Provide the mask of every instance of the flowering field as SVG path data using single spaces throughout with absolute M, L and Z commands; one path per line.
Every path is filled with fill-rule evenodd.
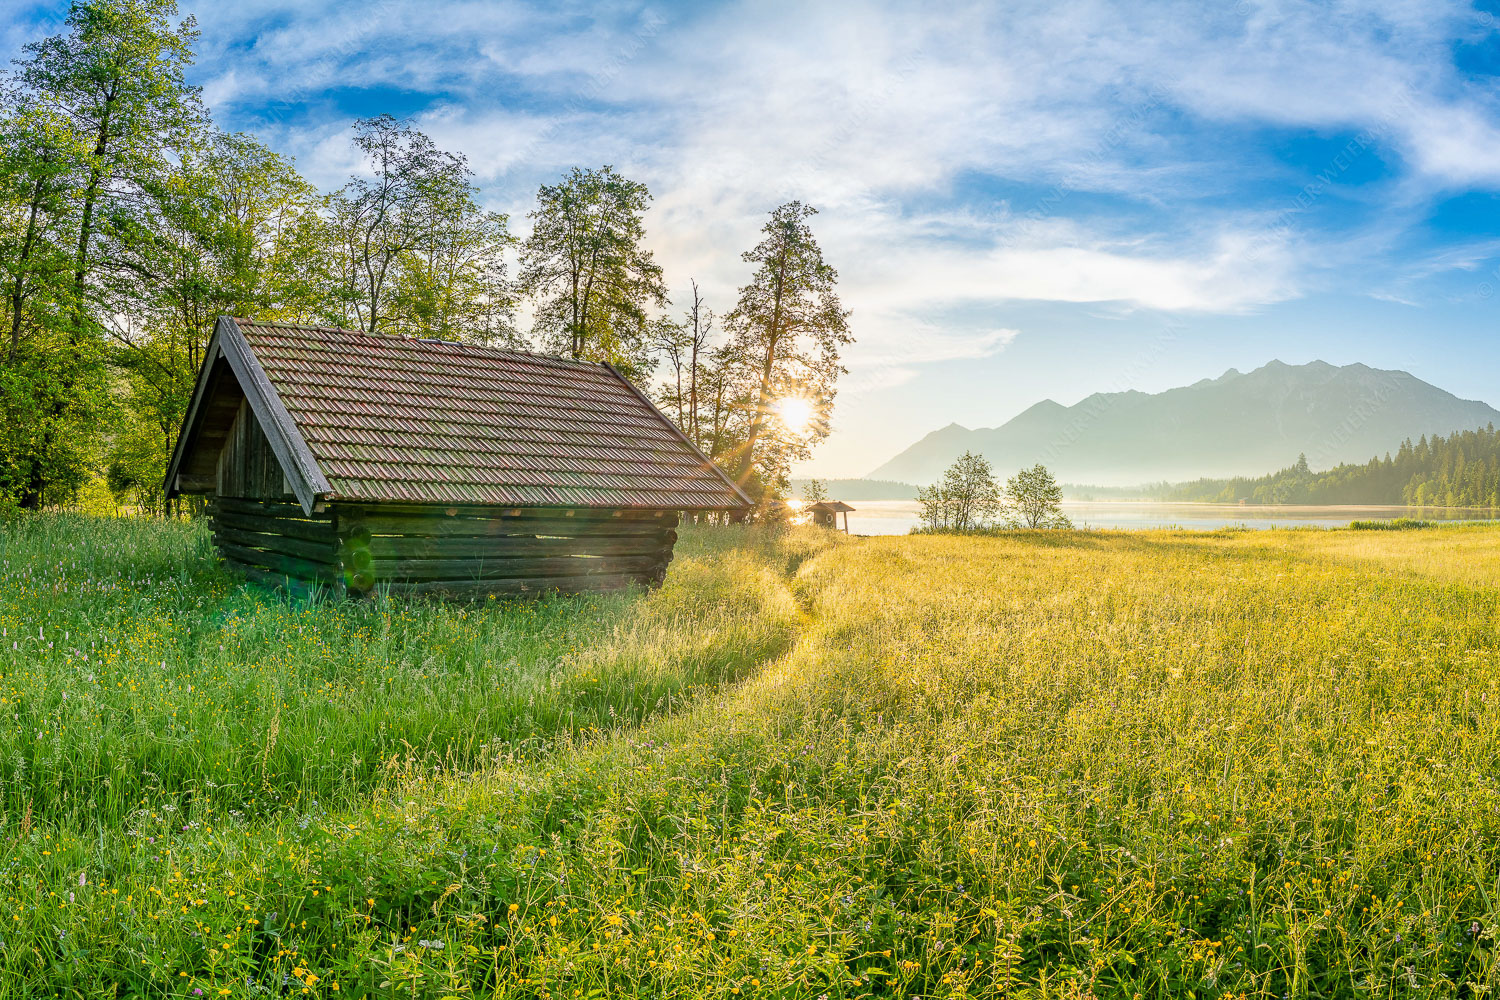
M 1001 996 L 1483 996 L 1494 986 L 1500 868 L 1500 530 L 1474 526 L 1403 532 L 1037 533 L 994 538 L 906 537 L 843 543 L 829 532 L 690 531 L 660 592 L 520 604 L 292 604 L 237 585 L 212 566 L 203 534 L 185 525 L 49 517 L 0 536 L 0 996 Z

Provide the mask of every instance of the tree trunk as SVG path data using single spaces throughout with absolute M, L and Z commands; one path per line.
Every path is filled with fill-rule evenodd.
M 767 335 L 766 353 L 763 361 L 758 401 L 748 433 L 740 474 L 738 478 L 740 486 L 747 484 L 754 469 L 754 451 L 764 425 L 765 412 L 770 392 L 770 380 L 775 364 L 781 331 L 781 317 L 786 268 L 786 251 L 784 246 L 778 256 L 772 317 Z

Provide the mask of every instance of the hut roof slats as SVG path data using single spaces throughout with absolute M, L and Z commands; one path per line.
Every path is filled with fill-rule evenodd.
M 205 369 L 221 354 L 229 360 L 270 439 L 285 467 L 303 508 L 310 511 L 315 500 L 376 503 L 455 504 L 665 509 L 726 509 L 747 506 L 750 500 L 627 380 L 609 366 L 464 344 L 221 318 Z M 201 380 L 167 478 L 168 493 L 177 493 L 176 471 L 195 431 L 194 417 L 206 382 Z M 296 468 L 299 448 L 310 468 Z

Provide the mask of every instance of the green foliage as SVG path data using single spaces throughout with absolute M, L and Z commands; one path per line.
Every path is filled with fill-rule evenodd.
M 1304 456 L 1290 468 L 1264 477 L 1198 481 L 1174 485 L 1162 484 L 1152 491 L 1156 498 L 1171 501 L 1194 501 L 1311 504 L 1367 504 L 1485 508 L 1500 508 L 1500 432 L 1489 426 L 1476 430 L 1403 442 L 1395 456 L 1377 457 L 1362 465 L 1344 464 L 1321 473 L 1310 471 Z
M 133 219 L 150 177 L 164 167 L 169 140 L 198 126 L 204 117 L 195 92 L 183 80 L 197 33 L 190 17 L 174 27 L 175 5 L 168 0 L 90 0 L 73 4 L 63 33 L 28 44 L 6 84 L 3 130 L 7 140 L 0 176 L 0 265 L 6 284 L 3 307 L 9 338 L 0 393 L 0 417 L 14 430 L 5 437 L 0 493 L 26 507 L 68 502 L 87 477 L 83 467 L 99 442 L 100 418 L 109 405 L 104 332 L 116 315 L 116 292 L 125 274 Z
M 116 505 L 132 508 L 140 514 L 163 515 L 166 509 L 163 475 L 176 427 L 172 426 L 164 434 L 161 425 L 143 419 L 139 410 L 131 410 L 125 415 L 123 426 L 116 430 L 106 468 L 105 481 Z
M 121 512 L 119 502 L 106 477 L 94 475 L 78 487 L 73 506 L 78 513 L 93 517 L 112 517 L 119 516 Z M 156 487 L 160 491 L 160 482 Z
M 72 338 L 53 329 L 32 336 L 0 365 L 0 495 L 7 503 L 33 509 L 44 504 L 65 506 L 88 478 L 101 418 L 111 405 L 105 387 L 99 344 L 91 338 Z
M 0 122 L 3 153 L 0 158 L 0 261 L 3 271 L 8 362 L 13 366 L 24 344 L 35 350 L 37 341 L 47 328 L 60 326 L 69 311 L 72 295 L 74 200 L 76 196 L 77 166 L 87 156 L 85 140 L 70 128 L 67 117 L 60 112 L 31 103 L 26 89 L 9 80 L 3 94 L 7 110 Z
M 979 530 L 988 526 L 1001 511 L 1004 499 L 990 463 L 983 455 L 966 452 L 945 471 L 938 483 L 918 490 L 919 515 L 925 531 L 946 532 L 963 532 Z
M 466 159 L 460 154 L 439 150 L 427 135 L 387 114 L 355 122 L 354 145 L 364 157 L 371 174 L 356 176 L 330 198 L 329 225 L 338 322 L 370 331 L 511 342 L 513 299 L 502 254 L 513 242 L 505 215 L 481 211 Z
M 835 282 L 805 222 L 813 211 L 793 201 L 774 212 L 762 243 L 744 256 L 758 268 L 740 296 L 728 342 L 713 343 L 714 317 L 696 290 L 681 322 L 659 313 L 669 303 L 661 269 L 644 245 L 648 189 L 605 168 L 575 171 L 540 190 L 518 282 L 510 279 L 506 259 L 515 244 L 505 215 L 483 210 L 466 159 L 387 114 L 355 122 L 353 142 L 368 167 L 331 195 L 320 195 L 290 163 L 251 136 L 218 131 L 187 77 L 198 29 L 170 0 L 78 0 L 59 34 L 26 45 L 15 70 L 0 82 L 0 507 L 67 506 L 81 486 L 105 475 L 123 504 L 144 511 L 162 510 L 160 490 L 149 483 L 164 471 L 218 316 L 336 324 L 376 332 L 555 350 L 575 358 L 609 362 L 639 384 L 649 383 L 664 360 L 670 383 L 657 393 L 691 439 L 763 500 L 786 494 L 788 467 L 826 434 L 841 345 L 850 341 Z M 766 419 L 776 401 L 790 395 L 809 398 L 818 417 L 806 431 Z M 512 327 L 521 294 L 536 302 L 533 344 Z
M 521 287 L 538 301 L 533 334 L 559 353 L 577 359 L 610 362 L 638 380 L 649 373 L 648 308 L 665 306 L 667 297 L 661 269 L 645 246 L 644 214 L 652 199 L 646 185 L 621 177 L 608 165 L 598 170 L 572 169 L 558 185 L 543 185 L 538 192 L 538 207 L 528 215 L 534 226 L 522 249 Z
M 827 488 L 822 480 L 814 478 L 808 481 L 802 491 L 801 499 L 810 503 L 822 501 L 829 499 Z
M 112 328 L 114 383 L 127 412 L 111 436 L 106 456 L 110 486 L 122 502 L 148 512 L 163 511 L 162 476 L 218 316 L 307 315 L 307 285 L 296 261 L 307 252 L 295 242 L 306 237 L 319 205 L 314 192 L 286 161 L 248 137 L 205 129 L 180 137 L 172 164 L 142 181 L 143 192 L 128 223 L 122 222 L 121 268 L 113 295 L 114 311 L 131 319 Z
M 1356 520 L 1351 522 L 1349 527 L 1354 530 L 1411 530 L 1428 528 L 1437 526 L 1437 522 L 1433 522 L 1403 517 L 1387 520 Z
M 1030 469 L 1022 470 L 1007 481 L 1002 507 L 1008 526 L 1029 529 L 1067 529 L 1073 526 L 1061 510 L 1062 490 L 1047 468 L 1039 463 Z

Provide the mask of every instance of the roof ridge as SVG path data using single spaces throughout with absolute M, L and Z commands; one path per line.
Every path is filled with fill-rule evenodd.
M 276 320 L 259 320 L 236 317 L 232 320 L 238 325 L 275 328 L 318 333 L 329 333 L 411 345 L 422 344 L 456 348 L 462 352 L 468 352 L 501 355 L 512 358 L 541 361 L 571 367 L 597 370 L 603 367 L 602 363 L 569 358 L 556 354 L 520 350 L 432 337 L 418 337 L 405 334 L 377 333 L 340 327 L 285 322 Z

